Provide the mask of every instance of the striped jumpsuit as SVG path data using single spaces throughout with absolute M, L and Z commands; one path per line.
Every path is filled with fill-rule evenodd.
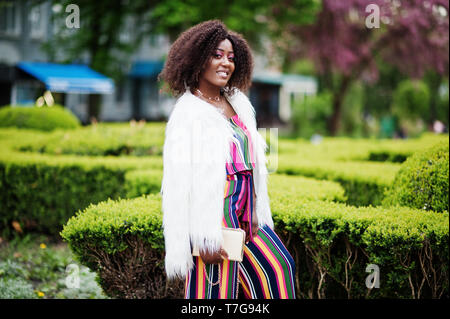
M 186 275 L 185 290 L 185 299 L 237 299 L 238 281 L 241 284 L 245 299 L 273 299 L 278 298 L 282 299 L 295 298 L 294 278 L 295 274 L 295 265 L 292 257 L 274 231 L 266 225 L 260 228 L 256 236 L 251 236 L 251 240 L 244 247 L 244 257 L 242 262 L 224 260 L 219 264 L 205 264 L 200 257 L 193 256 L 194 268 Z M 224 196 L 224 214 L 221 226 L 233 228 L 241 228 L 251 233 L 252 215 L 254 211 L 253 202 L 253 184 L 252 171 L 255 161 L 250 135 L 237 114 L 229 119 L 235 132 L 231 150 L 233 163 L 226 163 L 227 179 Z M 219 281 L 219 266 L 221 275 Z

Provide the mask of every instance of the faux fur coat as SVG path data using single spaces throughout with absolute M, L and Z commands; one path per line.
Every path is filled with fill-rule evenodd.
M 185 277 L 193 266 L 191 247 L 195 245 L 204 250 L 213 251 L 220 249 L 222 238 L 221 232 L 226 178 L 226 163 L 231 162 L 230 145 L 233 135 L 233 131 L 230 121 L 212 105 L 194 95 L 188 89 L 177 101 L 166 126 L 163 154 L 163 177 L 161 189 L 165 246 L 165 267 L 168 278 Z M 267 144 L 257 129 L 254 109 L 246 95 L 236 89 L 235 94 L 226 97 L 250 133 L 256 158 L 253 172 L 256 200 L 255 207 L 259 226 L 267 225 L 273 229 L 273 223 L 267 190 L 267 179 L 266 156 Z

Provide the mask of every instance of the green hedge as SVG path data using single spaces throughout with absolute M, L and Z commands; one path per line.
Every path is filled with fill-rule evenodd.
M 78 212 L 76 216 L 69 220 L 61 233 L 62 237 L 67 241 L 77 259 L 92 270 L 97 272 L 98 281 L 105 293 L 109 296 L 121 298 L 141 298 L 180 297 L 181 282 L 175 285 L 178 289 L 174 289 L 166 283 L 164 272 L 164 240 L 162 230 L 162 221 L 160 211 L 160 197 L 156 195 L 151 195 L 129 200 L 123 200 L 102 202 L 97 205 L 91 205 L 82 212 Z
M 125 174 L 125 198 L 133 198 L 138 197 L 142 195 L 153 193 L 159 193 L 161 189 L 162 177 L 163 173 L 161 169 L 152 169 L 148 170 L 136 170 L 130 171 Z
M 439 142 L 449 140 L 448 134 L 423 133 L 420 138 L 408 139 L 358 139 L 342 137 L 324 137 L 320 143 L 311 143 L 310 141 L 302 139 L 278 139 L 278 154 L 282 155 L 289 154 L 294 155 L 303 160 L 310 160 L 347 161 L 383 161 L 401 163 L 414 153 L 422 150 Z M 266 141 L 270 144 L 269 136 Z
M 65 154 L 69 154 L 83 156 L 109 156 L 107 155 L 122 156 L 124 155 L 137 156 L 162 155 L 162 149 L 164 141 L 164 123 L 137 124 L 132 122 L 128 124 L 116 123 L 102 123 L 81 128 L 70 132 L 62 130 L 55 131 L 46 138 L 41 140 L 23 144 L 18 150 L 25 151 L 45 153 L 58 155 Z
M 449 210 L 449 142 L 447 140 L 421 152 L 417 152 L 406 161 L 398 172 L 392 185 L 386 192 L 386 197 L 383 203 L 386 205 L 401 205 L 440 212 Z
M 276 198 L 286 203 L 287 203 L 294 198 L 300 198 L 304 200 L 312 200 L 329 201 L 344 202 L 347 200 L 344 189 L 337 183 L 329 181 L 320 181 L 315 179 L 299 176 L 293 176 L 277 174 L 270 174 L 267 178 L 269 198 Z
M 34 129 L 44 131 L 51 131 L 58 128 L 65 129 L 74 129 L 80 127 L 81 124 L 78 118 L 69 110 L 59 105 L 55 105 L 51 107 L 22 106 L 18 105 L 16 106 L 7 106 L 0 108 L 0 127 L 12 127 Z
M 449 232 L 448 213 L 421 212 L 410 208 L 398 208 L 394 209 L 369 207 L 357 208 L 327 201 L 308 200 L 293 195 L 287 203 L 284 198 L 272 197 L 271 204 L 277 233 L 282 237 L 297 264 L 296 285 L 298 298 L 376 298 L 381 297 L 412 298 L 448 297 L 448 236 Z M 183 281 L 167 282 L 164 271 L 164 243 L 162 229 L 161 198 L 158 193 L 134 199 L 102 202 L 97 205 L 91 205 L 70 219 L 60 234 L 71 248 L 79 261 L 98 273 L 100 284 L 108 296 L 124 298 L 147 298 L 180 297 L 183 293 Z M 366 269 L 367 264 L 378 264 L 381 274 L 380 288 L 367 289 L 365 285 Z
M 422 213 L 417 210 L 403 207 L 393 208 L 369 207 L 358 208 L 336 203 L 310 202 L 299 201 L 288 206 L 279 201 L 273 201 L 272 206 L 277 229 L 294 254 L 298 268 L 297 286 L 300 297 L 308 298 L 433 298 L 448 297 L 448 236 L 449 232 L 448 213 L 438 214 L 431 212 Z M 370 264 L 376 264 L 380 270 L 380 288 L 367 289 L 365 285 L 366 267 Z
M 384 197 L 385 189 L 390 186 L 394 179 L 395 175 L 400 168 L 400 164 L 390 163 L 364 162 L 351 161 L 347 162 L 343 161 L 308 160 L 304 160 L 296 155 L 279 155 L 277 173 L 293 175 L 301 175 L 323 180 L 328 180 L 338 182 L 345 190 L 345 196 L 348 198 L 347 203 L 358 206 L 377 205 L 381 204 Z
M 128 180 L 126 174 L 136 169 L 150 169 L 162 172 L 162 157 L 136 157 L 118 158 L 114 156 L 102 157 L 51 156 L 47 155 L 16 152 L 7 147 L 4 152 L 0 153 L 0 200 L 2 204 L 0 208 L 0 229 L 6 236 L 10 232 L 12 221 L 19 222 L 23 231 L 32 230 L 56 234 L 62 229 L 62 225 L 78 210 L 84 208 L 91 203 L 96 203 L 111 198 L 127 197 L 132 193 L 136 194 L 135 186 L 139 183 L 133 181 L 133 174 Z M 22 135 L 26 140 L 32 132 L 27 132 Z M 159 191 L 160 187 L 153 186 L 152 191 Z M 161 183 L 161 177 L 154 183 Z M 9 135 L 4 133 L 3 137 Z

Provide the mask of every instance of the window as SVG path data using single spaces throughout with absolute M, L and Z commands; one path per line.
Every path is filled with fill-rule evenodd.
M 30 25 L 31 37 L 34 38 L 42 38 L 44 35 L 44 28 L 45 30 L 44 20 L 45 18 L 43 10 L 43 5 L 36 5 L 32 7 L 31 8 L 31 9 L 28 16 Z
M 9 1 L 0 2 L 0 34 L 14 35 L 18 35 L 19 31 L 18 10 L 19 12 L 17 2 Z

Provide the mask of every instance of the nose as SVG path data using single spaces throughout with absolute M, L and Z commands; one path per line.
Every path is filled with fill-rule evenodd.
M 230 62 L 227 56 L 225 56 L 221 59 L 221 63 L 224 65 L 228 66 L 230 63 Z

